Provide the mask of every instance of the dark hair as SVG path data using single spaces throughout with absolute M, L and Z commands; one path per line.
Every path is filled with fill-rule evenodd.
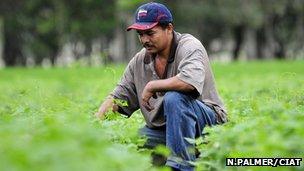
M 163 29 L 166 29 L 169 25 L 170 23 L 173 24 L 172 22 L 159 22 L 158 25 L 159 26 Z

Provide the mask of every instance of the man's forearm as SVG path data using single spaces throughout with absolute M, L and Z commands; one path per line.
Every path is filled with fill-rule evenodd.
M 161 80 L 156 80 L 150 81 L 147 85 L 151 92 L 169 91 L 178 91 L 189 92 L 194 90 L 195 88 L 191 85 L 181 80 L 176 76 L 170 78 Z

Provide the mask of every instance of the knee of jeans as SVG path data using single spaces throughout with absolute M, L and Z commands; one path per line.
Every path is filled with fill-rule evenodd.
M 167 105 L 176 105 L 178 101 L 181 101 L 184 97 L 185 95 L 179 92 L 175 91 L 170 91 L 166 93 L 164 97 L 164 104 Z

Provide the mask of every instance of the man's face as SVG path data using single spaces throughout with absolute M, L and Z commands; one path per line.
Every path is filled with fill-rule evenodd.
M 170 40 L 170 35 L 172 35 L 172 29 L 171 27 L 167 27 L 166 30 L 159 26 L 156 26 L 151 29 L 147 30 L 140 31 L 142 30 L 137 30 L 137 31 L 139 38 L 140 41 L 144 48 L 146 48 L 147 52 L 150 53 L 158 53 L 162 51 L 167 47 L 171 45 L 169 44 Z

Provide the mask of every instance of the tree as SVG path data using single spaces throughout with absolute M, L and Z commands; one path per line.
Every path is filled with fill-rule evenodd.
M 32 54 L 34 56 L 35 64 L 40 66 L 44 59 L 49 59 L 52 65 L 55 65 L 56 59 L 60 50 L 60 47 L 62 47 L 64 42 L 63 37 L 64 39 L 64 24 L 62 19 L 65 18 L 64 13 L 64 5 L 61 1 L 57 0 L 46 1 L 38 0 L 29 0 L 24 7 L 25 11 L 24 15 L 28 18 L 24 20 L 27 21 L 25 25 L 26 38 L 28 43 L 24 45 Z
M 114 0 L 85 0 L 87 1 L 79 0 L 75 0 L 73 1 L 65 1 L 67 16 L 67 33 L 70 40 L 74 45 L 80 42 L 84 43 L 85 47 L 84 54 L 76 54 L 76 56 L 89 56 L 91 52 L 92 41 L 95 39 L 105 39 L 103 46 L 108 46 L 110 40 L 113 36 L 115 27 L 117 23 L 117 19 L 115 15 L 116 9 L 116 4 Z
M 8 0 L 4 0 L 0 2 L 0 14 L 3 18 L 4 28 L 4 52 L 3 59 L 6 66 L 25 65 L 25 57 L 22 52 L 23 39 L 22 38 L 23 29 L 22 20 L 22 13 L 23 11 L 21 9 L 23 5 L 23 1 L 14 0 L 6 1 Z

